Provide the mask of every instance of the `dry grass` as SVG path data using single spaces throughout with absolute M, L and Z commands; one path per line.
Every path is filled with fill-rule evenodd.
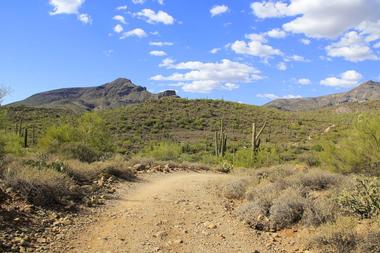
M 8 185 L 31 203 L 41 206 L 47 206 L 60 205 L 68 200 L 79 197 L 80 193 L 75 191 L 75 182 L 68 176 L 62 173 L 52 170 L 47 169 L 41 170 L 31 167 L 19 166 L 21 165 L 12 162 L 4 172 L 4 179 L 7 185 Z
M 247 180 L 243 179 L 239 179 L 231 182 L 224 186 L 222 190 L 224 196 L 229 199 L 243 199 L 246 191 L 246 188 L 248 184 Z

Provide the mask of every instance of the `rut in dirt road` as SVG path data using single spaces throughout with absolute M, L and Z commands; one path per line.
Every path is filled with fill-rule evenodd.
M 71 249 L 69 252 L 128 252 L 132 253 L 167 252 L 227 253 L 242 252 L 269 252 L 260 245 L 252 231 L 246 226 L 229 215 L 225 210 L 215 190 L 217 184 L 229 179 L 230 176 L 218 174 L 196 173 L 183 173 L 177 174 L 155 176 L 144 183 L 138 185 L 133 191 L 125 189 L 120 189 L 120 199 L 112 203 L 101 216 L 98 221 L 86 228 L 78 235 L 75 241 L 67 242 Z

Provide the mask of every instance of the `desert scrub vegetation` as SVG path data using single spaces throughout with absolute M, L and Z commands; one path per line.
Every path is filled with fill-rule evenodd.
M 354 119 L 351 127 L 334 135 L 326 135 L 322 142 L 323 151 L 319 154 L 324 166 L 333 171 L 341 173 L 356 173 L 376 176 L 380 176 L 380 116 L 377 114 L 362 114 Z
M 55 125 L 48 128 L 46 132 L 40 139 L 38 145 L 41 151 L 49 153 L 62 154 L 69 158 L 77 159 L 81 161 L 90 163 L 98 160 L 103 156 L 114 151 L 114 145 L 104 121 L 97 113 L 85 113 L 74 123 L 63 123 L 59 125 Z
M 118 180 L 125 180 L 132 181 L 136 179 L 134 171 L 126 160 L 120 156 L 115 156 L 111 159 L 92 163 L 83 163 L 77 160 L 61 160 L 58 156 L 44 155 L 30 158 L 26 157 L 21 159 L 9 157 L 7 162 L 0 171 L 0 177 L 5 185 L 10 188 L 32 204 L 39 206 L 50 208 L 65 207 L 73 207 L 77 204 L 87 204 L 89 197 L 101 193 L 109 183 Z
M 247 176 L 240 180 L 231 182 L 223 187 L 223 194 L 226 198 L 238 200 L 240 204 L 236 211 L 236 215 L 256 230 L 277 231 L 287 228 L 298 227 L 312 228 L 310 234 L 305 242 L 306 247 L 311 248 L 317 252 L 378 252 L 371 250 L 380 248 L 380 241 L 373 239 L 379 232 L 380 221 L 379 212 L 380 184 L 377 178 L 350 175 L 346 176 L 314 168 L 296 168 L 286 165 L 246 172 Z M 367 246 L 368 251 L 359 251 Z

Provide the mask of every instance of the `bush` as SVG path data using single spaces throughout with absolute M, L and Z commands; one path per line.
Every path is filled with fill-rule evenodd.
M 322 146 L 324 151 L 320 153 L 324 165 L 335 171 L 345 173 L 359 173 L 378 176 L 380 175 L 380 115 L 361 115 L 353 122 L 353 127 L 343 132 L 342 136 L 332 143 L 330 134 L 325 136 L 325 144 Z
M 341 193 L 338 199 L 339 204 L 341 208 L 350 213 L 357 215 L 362 218 L 370 218 L 375 216 L 380 213 L 380 183 L 377 178 L 357 177 L 351 189 L 346 190 Z
M 238 217 L 242 220 L 248 224 L 253 228 L 257 230 L 263 230 L 268 231 L 269 229 L 269 224 L 268 213 L 270 208 L 270 204 L 269 202 L 259 201 L 252 201 L 254 202 L 249 202 L 240 207 L 237 212 Z
M 302 219 L 305 207 L 306 200 L 301 197 L 300 193 L 293 189 L 289 188 L 281 193 L 279 197 L 274 200 L 272 205 L 270 209 L 270 219 L 271 229 L 276 231 L 290 226 L 297 223 Z
M 58 204 L 63 204 L 66 199 L 64 198 L 74 198 L 78 196 L 78 193 L 71 190 L 75 184 L 67 175 L 50 169 L 39 170 L 32 167 L 20 167 L 15 164 L 11 164 L 4 174 L 5 182 L 22 196 L 28 200 L 32 204 L 46 207 Z
M 224 186 L 223 190 L 223 194 L 226 198 L 231 199 L 243 199 L 245 194 L 247 185 L 247 181 L 245 180 L 240 179 L 232 182 L 231 182 Z
M 323 198 L 319 198 L 312 200 L 307 200 L 302 220 L 302 223 L 307 226 L 319 226 L 326 223 L 335 221 L 339 213 L 339 208 L 336 202 L 336 199 L 332 197 L 325 197 Z
M 142 152 L 140 152 L 138 156 L 150 158 L 160 161 L 178 161 L 182 153 L 182 149 L 181 145 L 177 143 L 166 142 L 163 142 L 156 144 L 144 149 Z
M 100 154 L 94 150 L 94 149 L 85 144 L 79 143 L 69 143 L 67 144 L 62 146 L 62 152 L 68 156 L 70 158 L 76 159 L 82 162 L 92 163 L 100 159 Z
M 380 230 L 376 231 L 370 231 L 365 237 L 362 241 L 360 245 L 360 252 L 371 253 L 376 253 L 380 252 Z
M 308 192 L 312 190 L 315 191 L 325 190 L 330 188 L 330 187 L 334 186 L 339 182 L 340 178 L 338 175 L 326 171 L 322 171 L 317 169 L 313 169 L 306 172 L 308 173 L 297 174 L 295 180 L 297 185 L 298 184 L 304 191 Z
M 314 236 L 311 237 L 309 242 L 310 246 L 316 250 L 316 252 L 330 253 L 346 253 L 353 252 L 356 250 L 359 240 L 355 227 L 357 222 L 351 218 L 341 217 L 334 223 L 328 224 L 321 226 Z

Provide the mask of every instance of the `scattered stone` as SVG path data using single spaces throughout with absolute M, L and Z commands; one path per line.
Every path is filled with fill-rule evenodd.
M 137 171 L 144 171 L 146 168 L 146 166 L 142 164 L 136 164 L 132 167 Z

